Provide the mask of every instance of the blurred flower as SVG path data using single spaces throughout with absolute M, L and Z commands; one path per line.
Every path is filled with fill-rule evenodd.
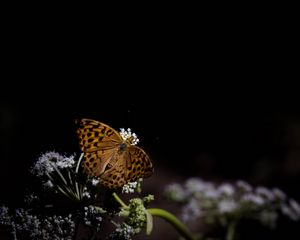
M 277 198 L 279 200 L 285 200 L 286 199 L 286 195 L 283 191 L 278 188 L 273 188 L 273 193 L 276 199 Z
M 165 194 L 169 196 L 172 200 L 179 202 L 183 201 L 184 200 L 186 196 L 182 186 L 180 184 L 176 183 L 173 183 L 166 186 L 165 190 Z
M 265 187 L 260 186 L 256 188 L 256 193 L 266 199 L 270 201 L 273 201 L 275 198 L 275 196 L 273 192 Z
M 245 202 L 250 203 L 257 206 L 262 206 L 266 203 L 262 197 L 258 195 L 257 195 L 254 193 L 248 193 L 246 194 L 241 196 L 241 202 Z
M 192 198 L 187 204 L 185 204 L 182 210 L 182 214 L 181 217 L 184 222 L 186 222 L 194 220 L 199 217 L 201 217 L 203 213 L 200 206 L 198 201 L 196 199 Z
M 257 221 L 263 225 L 274 229 L 280 214 L 284 215 L 295 221 L 300 219 L 300 205 L 295 199 L 287 199 L 286 194 L 277 188 L 271 190 L 263 186 L 253 187 L 249 183 L 240 180 L 233 184 L 229 183 L 215 184 L 211 182 L 205 181 L 199 178 L 189 178 L 184 184 L 172 183 L 166 187 L 164 193 L 170 199 L 182 205 L 182 209 L 181 218 L 185 221 L 192 221 L 198 218 L 204 219 L 206 223 L 214 224 L 218 223 L 228 228 L 228 233 L 230 237 L 232 233 L 232 226 L 236 226 L 236 223 L 243 219 L 251 219 Z
M 298 202 L 293 199 L 289 199 L 289 203 L 291 207 L 298 216 L 300 216 L 300 206 Z
M 225 184 L 221 184 L 218 188 L 217 191 L 221 192 L 219 193 L 222 194 L 229 196 L 232 196 L 234 194 L 235 190 L 233 186 L 227 183 L 223 183 Z
M 121 223 L 123 224 L 118 224 L 114 232 L 110 235 L 109 239 L 114 240 L 131 240 L 135 234 L 133 227 L 125 223 Z
M 224 199 L 226 200 L 221 200 L 218 204 L 218 210 L 221 214 L 224 213 L 229 213 L 233 212 L 237 209 L 238 205 L 234 200 L 230 199 Z
M 253 187 L 249 184 L 246 182 L 242 180 L 238 180 L 236 183 L 236 186 L 240 189 L 245 192 L 251 192 L 253 189 Z

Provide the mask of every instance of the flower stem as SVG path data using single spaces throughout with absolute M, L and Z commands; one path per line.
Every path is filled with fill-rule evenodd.
M 176 230 L 187 240 L 194 240 L 194 238 L 190 232 L 184 224 L 174 215 L 169 212 L 162 209 L 154 208 L 149 208 L 151 209 L 147 209 L 147 210 L 151 215 L 161 217 L 175 227 Z
M 121 199 L 115 192 L 112 194 L 116 201 L 124 208 L 128 208 L 128 207 Z
M 232 221 L 231 223 L 230 221 L 229 227 L 228 225 L 226 236 L 226 240 L 234 240 L 235 236 L 236 225 L 237 223 L 236 221 Z

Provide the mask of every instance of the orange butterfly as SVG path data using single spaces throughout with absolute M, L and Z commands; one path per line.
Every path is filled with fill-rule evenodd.
M 115 130 L 111 127 L 98 121 L 89 119 L 82 119 L 76 123 L 78 123 L 77 133 L 79 137 L 80 148 L 84 153 L 84 158 L 83 165 L 88 174 L 92 176 L 96 176 L 100 178 L 100 182 L 105 186 L 111 188 L 119 188 L 129 182 L 133 182 L 141 178 L 145 178 L 151 176 L 153 172 L 153 165 L 149 157 L 144 150 L 134 145 L 137 139 L 135 135 L 130 133 L 124 136 L 124 130 L 120 133 Z

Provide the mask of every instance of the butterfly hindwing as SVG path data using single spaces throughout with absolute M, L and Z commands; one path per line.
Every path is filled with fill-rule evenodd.
M 100 150 L 92 152 L 88 152 L 84 153 L 84 158 L 83 165 L 88 174 L 94 176 L 98 176 L 104 172 L 107 166 L 107 165 L 111 165 L 108 167 L 112 167 L 116 161 L 117 148 L 110 148 L 112 149 Z
M 128 146 L 129 156 L 127 166 L 127 182 L 132 182 L 137 180 L 140 178 L 145 178 L 151 176 L 153 172 L 153 166 L 151 161 L 149 157 L 145 152 L 144 150 L 136 146 L 130 146 L 132 145 Z
M 100 176 L 100 183 L 105 186 L 109 188 L 119 188 L 123 186 L 123 185 L 127 183 L 126 179 L 126 175 L 127 167 L 126 167 L 128 159 L 128 154 L 127 150 L 122 152 L 118 152 L 116 155 L 116 161 L 114 165 Z

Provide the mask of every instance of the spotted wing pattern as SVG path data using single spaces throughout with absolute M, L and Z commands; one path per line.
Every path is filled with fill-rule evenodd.
M 131 145 L 127 142 L 124 142 L 122 138 L 118 132 L 106 124 L 90 119 L 83 119 L 78 122 L 77 135 L 78 133 L 80 147 L 84 154 L 84 158 L 83 165 L 88 174 L 92 176 L 96 176 L 100 177 L 100 182 L 105 186 L 111 188 L 118 188 L 129 182 L 133 182 L 140 178 L 145 178 L 151 176 L 153 172 L 153 166 L 149 157 L 144 150 L 136 146 Z
M 151 161 L 148 155 L 140 148 L 136 146 L 127 145 L 127 147 L 121 155 L 118 155 L 118 160 L 114 166 L 103 174 L 100 180 L 103 185 L 110 188 L 116 188 L 121 187 L 125 184 L 129 182 L 133 182 L 141 178 L 145 178 L 151 176 L 153 172 L 153 166 Z
M 119 145 L 122 141 L 122 139 L 118 132 L 113 129 L 107 125 L 97 121 L 89 119 L 83 119 L 77 122 L 78 125 L 77 132 L 79 139 L 80 148 L 84 153 L 84 158 L 83 165 L 88 174 L 94 176 L 98 176 L 105 171 L 106 167 L 110 164 L 113 165 Z
M 89 119 L 83 119 L 78 122 L 78 125 L 77 132 L 79 139 L 79 143 L 82 151 L 85 152 L 92 152 L 96 151 L 100 149 L 108 149 L 116 147 L 122 142 L 122 138 L 118 132 L 112 128 L 105 124 L 98 121 L 93 120 Z

